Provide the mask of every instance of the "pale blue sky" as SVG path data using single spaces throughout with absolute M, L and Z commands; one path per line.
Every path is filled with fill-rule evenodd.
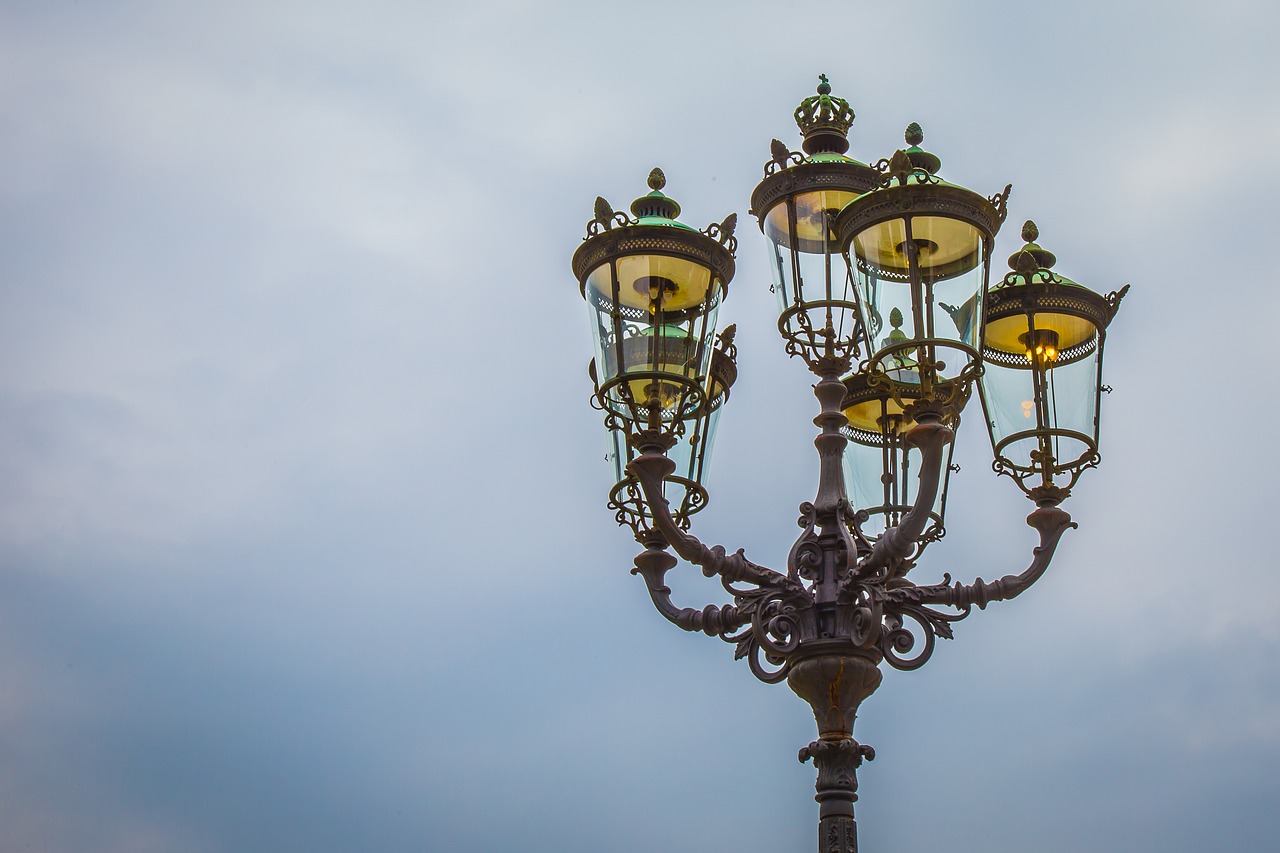
M 1076 519 L 1048 576 L 1019 600 L 973 615 L 918 673 L 889 673 L 857 724 L 879 757 L 861 773 L 860 838 L 865 850 L 1013 851 L 1274 849 L 1280 751 L 1280 632 L 1268 510 L 1276 472 L 1269 433 L 1280 411 L 1269 384 L 1278 298 L 1270 249 L 1280 177 L 1276 8 L 1268 3 L 843 3 L 807 11 L 771 3 L 61 3 L 0 3 L 0 733 L 0 849 L 47 853 L 163 851 L 668 851 L 809 849 L 816 815 L 812 768 L 795 762 L 814 725 L 806 706 L 783 686 L 760 685 L 721 642 L 679 632 L 655 614 L 630 566 L 635 545 L 605 507 L 609 476 L 599 415 L 588 407 L 590 336 L 569 261 L 598 194 L 622 208 L 660 164 L 688 222 L 701 226 L 737 211 L 741 249 L 722 323 L 737 322 L 741 377 L 722 419 L 700 536 L 779 566 L 796 533 L 795 510 L 816 488 L 810 377 L 778 341 L 762 240 L 746 207 L 773 137 L 797 143 L 791 112 L 824 71 L 857 112 L 851 154 L 873 161 L 898 147 L 905 124 L 919 120 L 947 178 L 990 194 L 1013 182 L 1010 223 L 1034 217 L 1062 272 L 1103 292 L 1133 283 L 1108 340 L 1102 468 L 1087 474 L 1066 507 Z M 959 438 L 945 541 L 930 548 L 919 576 L 996 577 L 1025 565 L 1033 540 L 1017 490 L 992 475 L 979 415 L 969 415 Z M 681 604 L 702 606 L 716 591 L 693 571 L 671 577 Z M 1006 227 L 996 254 L 1016 249 L 1017 227 Z

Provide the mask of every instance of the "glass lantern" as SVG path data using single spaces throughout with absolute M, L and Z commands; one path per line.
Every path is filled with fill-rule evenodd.
M 768 241 L 773 289 L 778 298 L 780 330 L 792 355 L 802 355 L 811 363 L 821 355 L 854 356 L 860 338 L 856 298 L 851 280 L 839 257 L 839 249 L 830 227 L 835 215 L 852 200 L 876 186 L 880 176 L 874 169 L 844 155 L 849 147 L 847 132 L 855 116 L 847 101 L 830 95 L 831 87 L 823 74 L 816 95 L 805 99 L 793 114 L 804 137 L 802 154 L 789 151 L 785 143 L 773 140 L 773 159 L 765 166 L 765 177 L 753 192 L 751 206 Z
M 687 525 L 687 516 L 706 504 L 706 494 L 701 485 L 718 411 L 736 374 L 731 353 L 715 350 L 717 314 L 734 271 L 732 217 L 702 233 L 676 220 L 681 207 L 662 193 L 666 178 L 656 168 L 649 177 L 651 192 L 631 204 L 632 217 L 614 211 L 604 199 L 597 199 L 595 218 L 588 224 L 588 235 L 571 262 L 588 306 L 595 349 L 592 371 L 596 405 L 606 413 L 616 483 L 610 500 L 620 517 L 639 531 L 646 516 L 638 485 L 624 470 L 634 456 L 633 441 L 644 431 L 659 433 L 671 448 L 670 455 L 678 467 L 665 484 L 676 489 L 666 495 L 679 522 Z
M 718 420 L 736 375 L 736 367 L 731 353 L 717 348 L 713 351 L 706 395 L 708 406 L 684 423 L 684 430 L 666 454 L 677 466 L 663 483 L 663 495 L 670 503 L 673 516 L 682 527 L 688 527 L 688 518 L 706 505 L 708 497 L 704 484 L 708 472 Z M 611 490 L 609 505 L 616 511 L 619 522 L 629 524 L 638 531 L 650 529 L 651 517 L 637 482 L 626 471 L 626 465 L 638 455 L 633 430 L 615 428 L 610 430 L 609 460 L 613 463 L 615 484 Z
M 916 424 L 910 413 L 910 405 L 919 399 L 919 386 L 904 387 L 898 397 L 871 382 L 869 375 L 859 373 L 844 379 L 846 394 L 842 407 L 849 424 L 841 431 L 849 441 L 844 454 L 844 473 L 852 505 L 868 514 L 859 529 L 870 540 L 876 539 L 887 529 L 897 525 L 915 502 L 921 468 L 921 452 L 909 444 L 905 436 Z M 941 482 L 930 513 L 930 521 L 919 539 L 915 559 L 927 544 L 943 537 L 946 499 L 954 442 L 947 447 Z M 947 426 L 958 427 L 958 416 L 953 414 L 947 420 Z
M 1128 287 L 1105 297 L 1051 271 L 1057 258 L 1037 244 L 1038 229 L 1028 220 L 1021 233 L 1026 244 L 1008 260 L 1013 271 L 990 288 L 987 297 L 983 353 L 986 366 L 980 388 L 998 471 L 1011 476 L 1032 499 L 1056 502 L 1067 496 L 1083 470 L 1098 464 L 1099 410 L 1105 331 Z
M 994 237 L 1004 219 L 1008 189 L 990 199 L 935 177 L 941 160 L 918 147 L 924 135 L 914 122 L 905 133 L 910 147 L 880 165 L 887 172 L 880 187 L 855 199 L 838 215 L 836 228 L 847 267 L 856 285 L 870 357 L 861 368 L 899 395 L 919 392 L 917 399 L 937 399 L 939 389 L 949 389 L 948 405 L 955 405 L 979 368 L 983 298 Z

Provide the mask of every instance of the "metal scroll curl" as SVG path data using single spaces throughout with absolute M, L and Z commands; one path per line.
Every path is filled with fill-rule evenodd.
M 789 660 L 764 652 L 755 637 L 752 628 L 748 629 L 726 640 L 738 641 L 735 659 L 746 658 L 752 674 L 764 683 L 772 684 L 783 681 L 790 672 L 791 664 Z M 763 652 L 764 661 L 760 660 Z
M 604 231 L 610 230 L 614 227 L 621 227 L 635 223 L 626 213 L 614 210 L 604 197 L 597 197 L 594 209 L 594 218 L 588 223 L 585 240 L 597 236 Z
M 949 623 L 961 620 L 969 614 L 968 608 L 957 614 L 946 614 L 921 605 L 898 604 L 884 617 L 884 629 L 881 634 L 878 645 L 887 662 L 896 669 L 907 671 L 918 669 L 930 659 L 935 647 L 935 638 L 952 639 L 954 634 Z M 911 652 L 917 648 L 917 632 L 923 641 L 922 647 L 912 656 Z M 916 623 L 916 630 L 909 627 L 905 620 Z
M 774 139 L 771 143 L 771 160 L 764 167 L 764 175 L 768 177 L 793 165 L 800 165 L 806 162 L 804 155 L 798 152 L 791 151 L 787 145 L 780 140 Z
M 791 596 L 783 589 L 761 588 L 737 593 L 738 614 L 750 616 L 750 626 L 736 635 L 721 637 L 727 641 L 736 643 L 735 659 L 747 658 L 752 673 L 764 683 L 776 683 L 786 678 L 790 668 L 789 656 L 798 648 L 802 637 L 801 621 L 797 605 L 789 600 Z
M 702 232 L 726 247 L 731 254 L 735 253 L 738 244 L 734 232 L 736 228 L 737 217 L 736 213 L 731 213 L 720 223 L 714 223 Z

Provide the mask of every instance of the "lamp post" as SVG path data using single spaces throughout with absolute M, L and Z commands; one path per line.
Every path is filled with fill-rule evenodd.
M 914 122 L 906 131 L 907 147 L 870 166 L 846 155 L 853 112 L 822 77 L 818 90 L 794 112 L 804 139 L 801 153 L 774 139 L 764 178 L 752 194 L 752 209 L 769 244 L 779 329 L 788 355 L 800 357 L 817 377 L 819 480 L 816 497 L 800 505 L 802 533 L 790 549 L 785 572 L 763 567 L 719 546 L 708 547 L 689 532 L 691 516 L 707 503 L 705 480 L 717 418 L 736 377 L 732 326 L 717 336 L 716 315 L 734 272 L 735 214 L 700 231 L 678 222 L 679 205 L 662 193 L 666 179 L 657 168 L 627 216 L 600 199 L 571 265 L 590 309 L 597 352 L 591 366 L 594 405 L 603 412 L 612 441 L 615 479 L 609 505 L 644 548 L 634 562 L 658 611 L 681 629 L 721 637 L 764 683 L 785 682 L 812 707 L 819 736 L 798 754 L 816 765 L 820 852 L 856 852 L 857 768 L 875 752 L 852 737 L 857 709 L 881 682 L 881 664 L 912 671 L 931 658 L 937 638 L 951 639 L 951 625 L 991 602 L 1016 597 L 1044 573 L 1064 532 L 1075 524 L 1058 505 L 1098 458 L 1098 413 L 1105 330 L 1128 287 L 1104 297 L 1052 271 L 1057 258 L 1039 246 L 1037 228 L 1028 221 L 1007 275 L 990 282 L 994 240 L 1006 215 L 1010 187 L 987 197 L 940 178 L 941 160 L 921 147 L 923 132 Z M 992 582 L 917 585 L 907 577 L 929 543 L 941 538 L 954 434 L 977 383 L 998 473 L 1009 475 L 1036 505 L 1026 521 L 1040 536 L 1027 569 Z M 696 608 L 676 606 L 664 579 L 680 557 L 721 581 L 733 602 Z

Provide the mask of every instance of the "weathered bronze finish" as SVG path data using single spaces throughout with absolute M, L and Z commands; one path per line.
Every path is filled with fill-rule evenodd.
M 909 146 L 871 168 L 842 157 L 853 112 L 842 99 L 832 98 L 826 77 L 795 114 L 805 138 L 803 155 L 775 140 L 765 179 L 754 192 L 751 205 L 780 260 L 788 250 L 791 268 L 774 270 L 791 291 L 780 303 L 780 327 L 789 354 L 802 356 L 816 377 L 818 480 L 816 496 L 800 505 L 800 532 L 781 571 L 762 566 L 720 546 L 707 546 L 689 531 L 689 516 L 707 501 L 699 469 L 681 469 L 674 457 L 691 429 L 707 431 L 736 377 L 732 326 L 709 354 L 711 333 L 664 332 L 663 322 L 690 323 L 714 310 L 712 295 L 697 303 L 678 282 L 657 274 L 635 279 L 634 289 L 655 319 L 623 311 L 617 272 L 611 277 L 612 293 L 601 297 L 598 278 L 593 310 L 658 342 L 623 345 L 604 328 L 600 339 L 617 348 L 605 364 L 618 380 L 596 380 L 595 400 L 614 434 L 624 436 L 628 462 L 609 499 L 620 523 L 629 524 L 644 549 L 633 561 L 658 612 L 680 628 L 722 638 L 766 684 L 784 681 L 811 707 L 819 737 L 798 753 L 816 765 L 820 853 L 857 853 L 857 769 L 876 752 L 852 737 L 859 706 L 881 684 L 881 664 L 914 671 L 931 658 L 937 638 L 952 639 L 952 625 L 992 602 L 1017 597 L 1043 575 L 1065 530 L 1076 526 L 1058 505 L 1076 481 L 1057 485 L 1050 474 L 1035 488 L 1018 481 L 1038 507 L 1026 519 L 1039 536 L 1027 569 L 992 582 L 917 584 L 908 578 L 925 543 L 942 534 L 934 503 L 946 485 L 953 439 L 973 381 L 991 364 L 1023 356 L 1033 372 L 1044 373 L 1083 357 L 1079 330 L 1069 323 L 1034 323 L 1041 310 L 1088 321 L 1100 337 L 1124 291 L 1104 299 L 1049 273 L 1055 257 L 1034 243 L 1035 233 L 1010 262 L 1016 272 L 986 292 L 991 242 L 1004 218 L 1009 189 L 988 199 L 935 178 L 941 161 L 918 147 L 924 134 L 915 123 L 906 132 Z M 851 311 L 897 329 L 905 323 L 900 309 L 878 318 L 832 290 L 831 246 L 841 245 L 853 277 L 859 260 L 850 260 L 850 242 L 867 229 L 895 217 L 906 219 L 901 279 L 914 287 L 911 309 L 918 314 L 938 308 L 975 337 L 933 338 L 916 316 L 914 338 L 885 332 L 880 349 L 853 370 L 866 330 L 842 320 Z M 659 192 L 633 204 L 636 221 L 616 212 L 602 199 L 572 266 L 590 303 L 591 272 L 633 252 L 659 252 L 705 264 L 724 286 L 732 272 L 733 216 L 703 232 L 670 226 L 680 208 Z M 918 483 L 911 504 L 892 505 L 893 523 L 877 536 L 863 534 L 867 513 L 851 506 L 843 465 L 849 442 L 872 443 L 891 433 L 894 449 L 915 454 Z M 910 216 L 935 217 L 976 229 L 975 255 L 943 259 L 927 268 L 919 257 L 940 247 L 910 230 Z M 678 607 L 665 578 L 681 558 L 720 580 L 732 603 Z M 958 274 L 981 274 L 982 286 L 965 305 L 934 305 L 927 284 Z M 828 190 L 855 196 L 839 213 L 813 208 L 800 223 L 797 199 Z M 1023 316 L 1033 319 L 998 340 L 981 338 L 982 323 Z M 935 349 L 960 350 L 969 363 L 945 377 Z M 659 385 L 689 386 L 687 414 Z M 801 283 L 804 263 L 823 274 L 816 292 Z M 1039 424 L 1037 436 L 1053 437 L 1053 425 Z M 645 369 L 621 372 L 628 357 Z M 886 457 L 881 477 L 896 476 Z M 1002 446 L 993 434 L 999 472 Z

